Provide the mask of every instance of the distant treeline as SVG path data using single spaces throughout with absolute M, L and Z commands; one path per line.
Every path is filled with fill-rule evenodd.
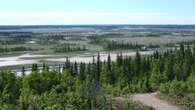
M 170 47 L 175 47 L 177 45 L 182 45 L 180 44 L 185 45 L 193 45 L 195 42 L 195 40 L 191 41 L 183 41 L 175 43 L 171 43 L 165 44 L 165 46 Z
M 13 52 L 26 51 L 34 51 L 35 49 L 25 47 L 21 46 L 17 47 L 7 48 L 6 47 L 2 48 L 4 47 L 0 47 L 0 53 Z
M 81 46 L 77 46 L 70 44 L 64 44 L 56 46 L 52 49 L 54 49 L 54 52 L 64 53 L 65 52 L 69 52 L 82 51 L 86 51 L 87 50 L 85 46 L 79 47 Z
M 103 29 L 111 29 L 126 28 L 135 28 L 139 29 L 140 28 L 155 29 L 195 29 L 195 25 L 26 25 L 28 26 L 22 25 L 24 26 L 18 25 L 14 25 L 16 26 L 0 26 L 1 31 L 2 30 L 13 29 L 37 29 L 37 28 L 39 29 L 44 28 L 48 29 L 53 28 L 51 29 L 56 28 L 88 28 Z
M 124 41 L 120 42 L 112 40 L 112 41 L 100 38 L 91 37 L 90 40 L 90 44 L 92 44 L 99 45 L 103 47 L 103 49 L 108 50 L 140 50 L 150 48 L 159 48 L 160 46 L 161 45 L 153 44 L 144 45 L 142 44 L 138 44 L 137 42 L 133 43 L 125 42 Z
M 3 31 L 1 33 L 0 31 L 0 35 L 5 36 L 10 36 L 17 35 L 26 36 L 30 36 L 34 34 L 33 32 L 25 32 L 11 31 L 9 32 Z
M 150 44 L 148 45 L 144 45 L 136 43 L 128 43 L 113 41 L 111 41 L 107 43 L 104 47 L 104 49 L 109 50 L 120 50 L 118 49 L 127 50 L 146 50 L 148 48 L 158 48 L 161 46 L 159 45 Z
M 136 43 L 127 43 L 114 41 L 111 41 L 107 42 L 107 43 L 104 47 L 105 50 L 116 50 L 123 49 L 121 50 L 135 49 L 142 49 L 140 48 L 144 46 L 145 45 L 141 45 Z
M 10 45 L 19 44 L 23 44 L 28 40 L 25 38 L 19 38 L 15 37 L 17 38 L 11 38 L 3 40 L 3 38 L 0 40 L 0 44 L 3 45 Z

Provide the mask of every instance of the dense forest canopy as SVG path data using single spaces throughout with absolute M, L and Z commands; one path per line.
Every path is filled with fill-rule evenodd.
M 49 66 L 46 64 L 43 65 L 43 71 L 39 72 L 36 64 L 33 65 L 31 75 L 25 75 L 25 71 L 23 67 L 22 71 L 23 75 L 19 78 L 16 74 L 9 71 L 0 71 L 0 107 L 4 110 L 10 109 L 27 110 L 51 110 L 55 109 L 59 110 L 70 109 L 89 110 L 94 109 L 98 110 L 117 109 L 118 105 L 112 101 L 109 97 L 124 95 L 128 95 L 132 93 L 160 91 L 165 94 L 174 95 L 182 97 L 187 97 L 187 101 L 186 105 L 190 108 L 194 107 L 193 103 L 195 102 L 195 88 L 194 84 L 195 80 L 195 48 L 192 48 L 188 45 L 183 45 L 181 44 L 179 49 L 172 50 L 168 50 L 165 52 L 160 52 L 156 51 L 153 55 L 147 56 L 141 56 L 137 50 L 136 57 L 131 57 L 123 56 L 122 53 L 118 53 L 116 61 L 112 61 L 109 54 L 107 61 L 101 62 L 99 53 L 97 59 L 94 59 L 92 63 L 87 64 L 83 63 L 72 63 L 67 59 L 63 67 L 63 72 L 60 72 L 60 69 L 58 70 L 49 71 Z M 136 105 L 136 103 L 130 102 L 121 107 L 132 110 L 147 110 L 151 108 Z

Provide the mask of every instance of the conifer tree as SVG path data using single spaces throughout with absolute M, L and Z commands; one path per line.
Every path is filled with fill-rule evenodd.
M 86 77 L 85 74 L 86 76 L 85 71 L 85 63 L 80 63 L 80 69 L 79 76 L 79 80 L 84 81 Z
M 22 76 L 25 76 L 25 67 L 23 65 L 22 70 Z
M 139 76 L 141 69 L 141 56 L 139 52 L 137 51 L 136 50 L 135 63 L 135 71 L 138 76 Z
M 101 66 L 100 53 L 98 53 L 97 58 L 97 67 L 96 80 L 98 83 L 100 80 L 100 76 L 101 70 Z

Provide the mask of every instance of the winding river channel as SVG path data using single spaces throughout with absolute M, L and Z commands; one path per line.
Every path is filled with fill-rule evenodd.
M 22 55 L 7 57 L 0 57 L 0 71 L 3 68 L 11 68 L 19 66 L 23 66 L 35 64 L 41 64 L 46 63 L 56 65 L 62 64 L 66 61 L 66 57 L 68 57 L 70 61 L 70 62 L 75 63 L 73 62 L 81 63 L 81 62 L 85 63 L 89 63 L 93 61 L 93 58 L 94 56 L 96 60 L 97 54 L 98 53 L 86 53 L 74 55 L 65 55 L 67 54 L 61 55 L 51 55 L 33 54 L 27 53 Z M 108 56 L 108 52 L 102 52 L 101 51 L 100 56 L 101 61 L 106 61 Z M 129 51 L 127 52 L 123 52 L 122 54 L 124 57 L 129 56 L 135 56 L 136 54 L 137 53 L 133 51 Z M 110 54 L 112 61 L 115 61 L 117 57 L 118 52 L 111 52 Z M 140 51 L 140 54 L 143 55 L 150 55 L 154 52 L 152 51 Z M 20 73 L 21 69 L 21 68 L 19 69 L 15 69 L 16 72 Z M 27 73 L 29 73 L 31 69 L 27 69 Z M 28 71 L 29 70 L 29 72 Z

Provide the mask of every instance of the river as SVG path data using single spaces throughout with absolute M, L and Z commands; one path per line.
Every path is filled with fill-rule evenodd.
M 75 63 L 73 62 L 82 63 L 80 62 L 87 63 L 91 63 L 93 60 L 93 55 L 97 60 L 97 53 L 86 53 L 74 55 L 65 55 L 67 54 L 61 55 L 51 55 L 33 54 L 27 53 L 22 55 L 7 57 L 0 57 L 0 68 L 6 68 L 18 66 L 36 64 L 50 63 L 51 64 L 62 64 L 66 61 L 66 57 L 68 57 L 70 61 L 70 62 Z M 100 56 L 101 61 L 106 61 L 108 56 L 108 52 L 102 52 L 101 51 Z M 125 57 L 126 56 L 135 56 L 136 54 L 136 52 L 132 51 L 126 51 L 128 52 L 124 52 L 121 54 Z M 115 61 L 117 57 L 118 52 L 111 52 L 110 55 L 112 61 Z M 140 54 L 143 55 L 150 55 L 154 52 L 152 51 L 140 51 Z M 29 72 L 27 71 L 27 73 L 31 73 Z M 31 70 L 29 69 L 28 69 L 29 71 Z M 18 73 L 18 70 L 17 71 Z

